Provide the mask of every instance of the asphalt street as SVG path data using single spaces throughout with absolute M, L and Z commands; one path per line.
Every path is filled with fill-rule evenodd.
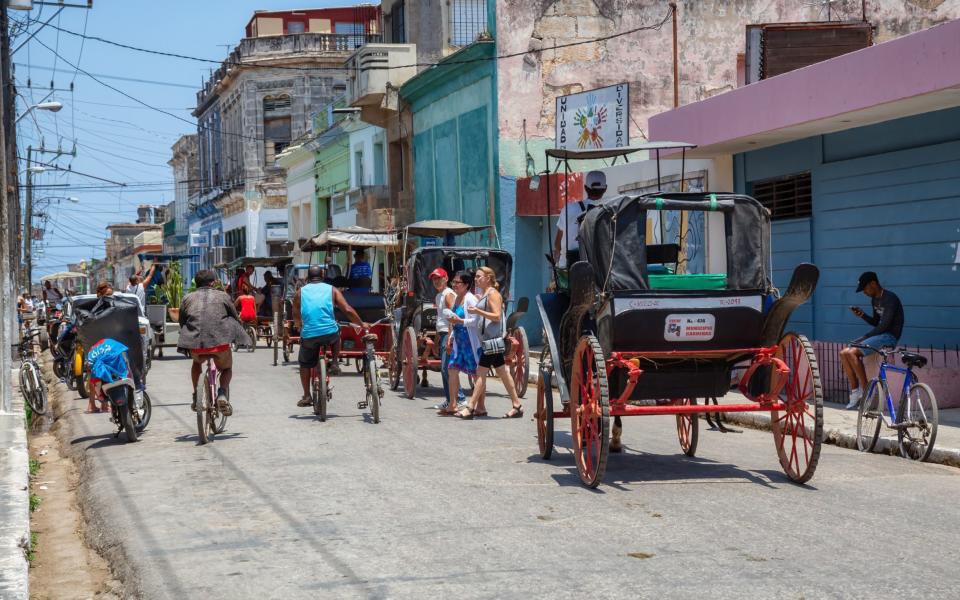
M 225 433 L 206 446 L 198 446 L 194 415 L 189 408 L 189 361 L 175 357 L 155 362 L 149 379 L 155 414 L 140 443 L 115 439 L 106 415 L 82 414 L 87 401 L 71 399 L 69 443 L 82 459 L 82 497 L 91 526 L 89 534 L 132 589 L 147 598 L 515 598 L 759 597 L 772 598 L 956 596 L 960 578 L 950 554 L 960 532 L 955 505 L 960 492 L 960 471 L 824 445 L 819 469 L 809 485 L 797 486 L 783 477 L 769 432 L 720 434 L 702 424 L 698 458 L 681 455 L 672 416 L 625 419 L 625 454 L 612 456 L 604 482 L 596 491 L 581 487 L 570 452 L 569 424 L 558 423 L 558 450 L 550 462 L 539 459 L 534 422 L 535 386 L 526 393 L 524 419 L 489 418 L 470 421 L 438 417 L 432 408 L 441 396 L 435 386 L 410 400 L 387 390 L 377 426 L 356 406 L 363 380 L 350 369 L 336 379 L 330 419 L 324 424 L 296 405 L 300 385 L 294 365 L 271 367 L 269 351 L 261 347 L 255 354 L 237 354 L 232 396 L 235 410 Z M 510 403 L 495 387 L 488 405 L 492 418 L 506 411 Z

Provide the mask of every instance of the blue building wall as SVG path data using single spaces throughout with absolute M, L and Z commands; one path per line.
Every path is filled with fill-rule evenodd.
M 868 298 L 855 292 L 857 276 L 864 270 L 876 270 L 883 285 L 899 295 L 904 304 L 906 325 L 901 342 L 909 345 L 955 345 L 960 338 L 960 122 L 960 109 L 949 109 L 806 139 L 740 155 L 735 158 L 735 184 L 738 191 L 750 192 L 753 181 L 810 170 L 813 188 L 812 217 L 774 222 L 773 233 L 775 285 L 784 287 L 794 266 L 808 256 L 821 268 L 821 279 L 812 304 L 796 312 L 790 325 L 822 341 L 844 341 L 858 337 L 869 327 L 850 313 L 849 305 L 869 306 Z

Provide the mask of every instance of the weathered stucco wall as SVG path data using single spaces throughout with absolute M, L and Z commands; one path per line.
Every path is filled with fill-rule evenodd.
M 501 174 L 525 175 L 524 133 L 537 169 L 544 169 L 542 148 L 553 145 L 555 97 L 623 82 L 630 82 L 631 142 L 642 141 L 649 117 L 673 107 L 672 29 L 669 18 L 660 29 L 639 31 L 609 40 L 538 52 L 498 61 L 498 88 Z M 746 24 L 827 20 L 827 8 L 796 0 L 679 0 L 678 5 L 678 32 L 680 87 L 680 104 L 688 104 L 734 88 L 737 81 L 737 54 L 744 52 Z M 670 14 L 666 0 L 497 0 L 497 52 L 501 55 L 587 40 L 660 23 Z M 875 42 L 880 43 L 960 16 L 960 0 L 866 0 L 866 19 L 876 26 Z M 861 20 L 862 0 L 842 0 L 831 5 L 830 15 L 833 20 Z

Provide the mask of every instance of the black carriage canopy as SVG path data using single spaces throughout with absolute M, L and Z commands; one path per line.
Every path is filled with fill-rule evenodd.
M 499 249 L 475 247 L 422 247 L 413 251 L 408 261 L 409 275 L 411 279 L 410 287 L 421 300 L 432 302 L 437 294 L 428 276 L 435 269 L 442 266 L 452 278 L 456 271 L 488 265 L 496 274 L 500 291 L 504 298 L 509 299 L 509 286 L 513 260 L 510 253 Z
M 647 210 L 717 211 L 724 215 L 727 266 L 726 290 L 769 290 L 771 286 L 771 236 L 769 211 L 756 200 L 748 196 L 723 193 L 652 193 L 638 196 L 624 195 L 610 199 L 588 210 L 582 218 L 578 237 L 583 260 L 588 261 L 594 269 L 597 286 L 606 291 L 629 291 L 650 289 L 648 274 L 648 246 L 646 240 Z M 650 262 L 658 262 L 652 255 Z

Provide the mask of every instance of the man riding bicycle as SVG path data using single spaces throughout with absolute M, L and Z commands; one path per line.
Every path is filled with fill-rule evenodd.
M 296 406 L 305 407 L 312 405 L 310 394 L 310 382 L 311 370 L 317 366 L 325 346 L 331 347 L 332 358 L 331 375 L 339 375 L 339 364 L 340 338 L 339 327 L 335 315 L 335 308 L 341 310 L 351 322 L 361 327 L 369 328 L 345 299 L 340 290 L 324 282 L 324 269 L 317 264 L 308 268 L 307 284 L 297 291 L 293 300 L 293 314 L 300 332 L 300 348 L 298 358 L 303 396 Z
M 203 364 L 208 358 L 212 359 L 220 374 L 217 402 L 220 411 L 226 416 L 232 416 L 232 407 L 228 399 L 229 386 L 232 376 L 232 363 L 231 344 L 245 345 L 249 343 L 233 303 L 226 293 L 212 287 L 217 278 L 212 270 L 202 270 L 195 275 L 196 290 L 183 298 L 180 309 L 179 322 L 181 329 L 178 348 L 188 350 L 193 359 L 191 374 L 193 389 L 192 410 L 197 411 L 197 387 Z

